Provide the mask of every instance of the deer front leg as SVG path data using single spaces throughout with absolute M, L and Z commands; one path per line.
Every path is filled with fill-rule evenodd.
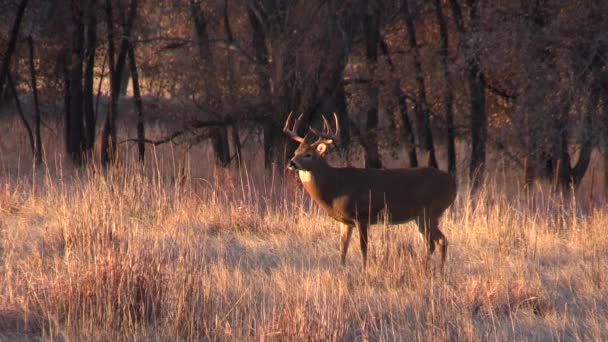
M 365 270 L 366 266 L 367 257 L 368 241 L 368 223 L 359 221 L 357 224 L 360 240 L 360 246 L 363 259 L 363 267 Z
M 427 248 L 427 263 L 430 262 L 430 258 L 433 253 L 438 246 L 439 248 L 441 259 L 441 269 L 443 269 L 447 256 L 448 241 L 444 234 L 440 231 L 438 226 L 439 220 L 437 217 L 429 217 L 425 218 L 422 217 L 418 219 L 419 231 L 424 237 Z
M 340 243 L 341 261 L 342 265 L 345 265 L 345 262 L 348 249 L 353 229 L 353 226 L 344 223 L 340 223 Z

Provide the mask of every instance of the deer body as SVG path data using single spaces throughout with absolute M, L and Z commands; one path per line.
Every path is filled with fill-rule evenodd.
M 342 263 L 344 264 L 352 232 L 355 227 L 359 230 L 360 244 L 364 268 L 367 260 L 368 226 L 380 221 L 395 224 L 416 220 L 420 233 L 424 236 L 429 256 L 433 253 L 436 247 L 440 248 L 442 268 L 447 255 L 447 240 L 438 227 L 439 219 L 443 213 L 453 202 L 456 196 L 456 184 L 453 178 L 445 172 L 432 168 L 386 169 L 365 169 L 349 167 L 339 168 L 330 166 L 325 159 L 329 147 L 339 136 L 338 117 L 334 115 L 337 131 L 331 136 L 326 133 L 320 133 L 311 128 L 308 129 L 320 137 L 316 143 L 309 144 L 295 133 L 302 117 L 295 122 L 293 130 L 288 129 L 291 119 L 291 113 L 283 131 L 301 144 L 288 164 L 288 168 L 297 170 L 305 190 L 331 217 L 341 224 L 341 237 L 340 246 Z M 324 118 L 325 131 L 329 131 L 329 125 Z
M 453 202 L 456 192 L 456 185 L 452 178 L 445 173 L 433 168 L 386 169 L 334 168 L 327 165 L 320 170 L 310 171 L 302 183 L 309 195 L 333 218 L 341 223 L 355 225 L 357 221 L 364 220 L 371 224 L 378 223 L 379 218 L 391 224 L 404 223 L 423 216 L 440 216 Z

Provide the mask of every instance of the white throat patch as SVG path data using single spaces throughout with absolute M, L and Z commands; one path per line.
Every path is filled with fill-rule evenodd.
M 302 182 L 305 183 L 309 182 L 311 180 L 312 176 L 311 171 L 299 170 L 299 176 Z

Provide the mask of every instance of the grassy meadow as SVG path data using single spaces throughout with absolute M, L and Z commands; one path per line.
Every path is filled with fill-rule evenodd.
M 396 226 L 376 225 L 370 231 L 370 258 L 367 270 L 363 271 L 355 232 L 345 267 L 339 265 L 339 226 L 319 210 L 302 190 L 294 175 L 278 170 L 266 174 L 253 160 L 226 171 L 214 169 L 208 149 L 199 146 L 184 154 L 177 145 L 149 148 L 145 168 L 130 160 L 135 151 L 125 150 L 120 165 L 104 171 L 93 167 L 74 169 L 61 155 L 61 136 L 47 137 L 45 166 L 33 168 L 26 140 L 18 138 L 19 122 L 1 124 L 0 165 L 0 340 L 29 339 L 171 340 L 175 338 L 222 340 L 539 340 L 608 340 L 608 215 L 596 184 L 589 180 L 575 196 L 556 195 L 541 184 L 524 193 L 518 178 L 509 168 L 494 160 L 484 187 L 473 196 L 462 183 L 455 205 L 443 217 L 441 226 L 451 245 L 444 275 L 425 271 L 423 241 L 413 223 Z M 440 265 L 436 255 L 432 264 Z

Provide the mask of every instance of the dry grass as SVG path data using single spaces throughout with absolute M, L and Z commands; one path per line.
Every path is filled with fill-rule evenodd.
M 338 226 L 318 210 L 290 177 L 263 177 L 248 170 L 210 173 L 208 177 L 193 176 L 193 168 L 187 161 L 185 177 L 178 174 L 174 159 L 151 158 L 147 173 L 132 164 L 108 171 L 72 170 L 48 164 L 46 170 L 15 172 L 4 166 L 0 175 L 0 338 L 133 339 L 163 339 L 177 336 L 186 339 L 272 340 L 299 339 L 324 340 L 608 340 L 608 213 L 603 209 L 582 208 L 579 201 L 537 191 L 532 194 L 518 193 L 514 184 L 507 195 L 501 182 L 492 182 L 474 197 L 462 189 L 454 207 L 442 218 L 443 229 L 450 241 L 450 253 L 445 276 L 424 272 L 422 240 L 411 223 L 396 227 L 375 226 L 371 231 L 370 263 L 365 273 L 360 270 L 361 260 L 356 243 L 351 247 L 346 268 L 339 265 Z

